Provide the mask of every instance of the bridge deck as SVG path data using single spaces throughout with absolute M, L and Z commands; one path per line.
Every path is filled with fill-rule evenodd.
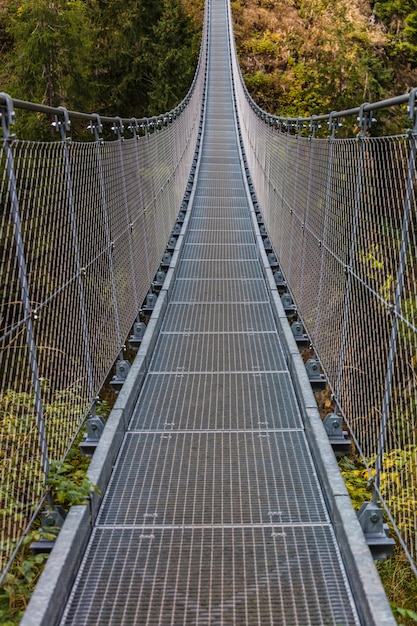
M 61 622 L 62 626 L 89 624 L 141 625 L 196 624 L 303 624 L 359 624 L 357 614 L 303 428 L 301 417 L 280 340 L 259 258 L 252 217 L 242 173 L 233 109 L 230 70 L 227 56 L 225 2 L 214 1 L 210 37 L 211 50 L 205 125 L 199 173 L 191 215 L 172 293 L 145 382 L 109 484 L 83 562 Z

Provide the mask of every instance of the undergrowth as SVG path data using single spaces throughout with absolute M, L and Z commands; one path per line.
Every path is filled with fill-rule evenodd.
M 25 537 L 23 546 L 14 561 L 0 590 L 0 625 L 5 626 L 15 626 L 20 622 L 47 559 L 47 554 L 33 554 L 30 547 L 33 542 L 37 542 L 43 539 L 48 540 L 54 540 L 59 529 L 52 528 L 47 532 L 41 528 L 40 521 L 36 520 L 30 533 Z M 67 512 L 72 505 L 84 504 L 90 496 L 93 490 L 98 492 L 97 487 L 91 483 L 86 474 L 90 460 L 79 452 L 78 444 L 82 438 L 81 434 L 67 456 L 65 462 L 51 461 L 49 477 L 47 483 L 51 491 L 53 502 L 61 507 Z
M 392 558 L 375 563 L 395 617 L 400 626 L 415 626 L 417 622 L 417 580 L 402 549 L 397 547 Z M 339 465 L 355 510 L 359 510 L 362 503 L 371 499 L 368 471 L 360 461 L 344 457 L 340 460 Z

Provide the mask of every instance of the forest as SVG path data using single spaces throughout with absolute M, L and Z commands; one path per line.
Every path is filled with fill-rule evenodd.
M 203 0 L 192 2 L 188 0 L 58 0 L 1 0 L 0 5 L 0 88 L 16 98 L 54 106 L 64 106 L 69 109 L 102 114 L 140 117 L 169 110 L 175 106 L 187 92 L 194 73 L 200 45 Z
M 265 109 L 274 114 L 293 116 L 308 116 L 357 106 L 362 102 L 373 102 L 407 92 L 417 84 L 417 8 L 414 0 L 381 0 L 376 2 L 367 0 L 232 0 L 235 24 L 235 32 L 242 70 L 247 85 L 254 99 Z
M 61 105 L 73 110 L 94 111 L 100 114 L 143 117 L 172 109 L 186 93 L 193 75 L 199 48 L 204 0 L 53 0 L 0 0 L 0 88 L 15 97 L 53 106 Z M 242 70 L 251 94 L 262 107 L 274 114 L 304 116 L 348 108 L 364 101 L 370 102 L 406 92 L 417 83 L 417 8 L 414 0 L 232 0 L 237 44 Z

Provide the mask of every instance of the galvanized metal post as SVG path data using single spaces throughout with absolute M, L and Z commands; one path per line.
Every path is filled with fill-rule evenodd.
M 92 402 L 94 398 L 94 392 L 93 371 L 89 332 L 88 327 L 85 294 L 83 281 L 86 271 L 81 262 L 79 239 L 74 197 L 70 157 L 68 148 L 68 144 L 70 140 L 67 134 L 70 130 L 70 121 L 68 111 L 63 107 L 59 107 L 62 112 L 63 119 L 57 116 L 53 125 L 60 132 L 64 163 L 65 179 L 68 196 L 68 202 L 71 224 L 74 250 L 75 264 L 77 271 L 77 279 L 83 339 L 87 369 L 87 376 L 90 399 Z
M 6 170 L 9 183 L 9 190 L 10 206 L 14 228 L 14 234 L 18 264 L 18 269 L 24 318 L 26 329 L 26 338 L 30 364 L 34 394 L 34 402 L 37 424 L 42 468 L 44 477 L 46 482 L 49 472 L 48 444 L 46 434 L 41 393 L 41 388 L 37 356 L 37 350 L 34 333 L 33 322 L 35 318 L 35 312 L 32 308 L 29 293 L 28 279 L 25 254 L 22 233 L 19 200 L 15 172 L 12 146 L 14 137 L 9 130 L 16 120 L 12 100 L 8 94 L 0 93 L 6 104 L 0 107 L 3 136 L 3 145 L 6 161 Z
M 358 119 L 358 125 L 361 129 L 361 133 L 357 138 L 360 143 L 360 147 L 358 159 L 356 184 L 355 189 L 355 198 L 353 214 L 352 229 L 350 235 L 350 244 L 348 261 L 345 269 L 346 273 L 346 286 L 341 335 L 341 343 L 336 383 L 334 392 L 335 396 L 335 414 L 337 414 L 339 409 L 339 400 L 343 378 L 343 370 L 344 368 L 348 320 L 351 299 L 352 279 L 352 273 L 355 257 L 357 242 L 357 233 L 359 214 L 361 203 L 364 161 L 366 142 L 366 135 L 372 122 L 372 112 L 365 112 L 366 102 L 361 107 Z M 359 445 L 355 437 L 355 442 L 358 447 Z
M 139 136 L 138 134 L 139 126 L 138 122 L 136 118 L 132 118 L 129 128 L 130 131 L 133 135 L 135 142 L 136 150 L 135 148 L 136 168 L 137 168 L 138 194 L 140 205 L 142 210 L 141 215 L 143 223 L 144 234 L 145 238 L 145 242 L 147 242 L 147 232 L 145 216 L 145 209 L 143 199 L 143 192 L 141 182 L 141 178 L 139 154 Z M 153 277 L 151 275 L 150 267 L 148 250 L 148 246 L 144 245 L 144 250 L 146 262 L 146 268 L 148 283 L 150 283 Z
M 297 209 L 296 196 L 298 187 L 300 163 L 300 156 L 301 132 L 304 127 L 303 122 L 297 120 L 296 125 L 296 136 L 297 140 L 296 157 L 296 166 L 294 176 L 292 179 L 293 190 L 292 199 L 292 206 L 289 207 L 291 218 L 290 247 L 289 245 L 289 258 L 287 276 L 289 280 L 293 269 L 292 264 L 293 255 L 297 259 L 299 256 L 299 251 L 294 249 L 293 243 L 295 223 L 294 213 Z
M 154 179 L 154 175 L 152 170 L 150 180 L 151 184 L 152 204 L 153 210 L 154 236 L 155 245 L 157 241 L 158 226 L 157 228 L 156 203 L 155 186 Z M 153 128 L 155 133 L 154 122 L 147 119 L 145 119 L 145 130 L 146 142 L 147 158 L 147 162 L 151 162 L 150 157 L 150 148 L 149 144 L 150 140 L 150 134 L 149 129 Z M 145 206 L 145 212 L 147 209 Z
M 284 171 L 281 190 L 281 222 L 279 227 L 280 235 L 281 233 L 280 239 L 279 250 L 275 251 L 279 258 L 280 258 L 283 245 L 284 233 L 283 223 L 284 217 L 285 201 L 286 183 L 287 179 L 288 159 L 288 146 L 291 128 L 292 127 L 288 119 L 287 121 L 285 137 L 285 160 Z
M 100 186 L 101 205 L 106 241 L 107 258 L 108 259 L 111 285 L 111 289 L 113 304 L 115 315 L 115 329 L 119 348 L 123 340 L 120 325 L 120 319 L 118 305 L 113 258 L 113 247 L 108 211 L 103 167 L 102 148 L 102 142 L 101 135 L 103 128 L 99 114 L 94 114 L 93 119 L 90 124 L 89 129 L 94 135 L 95 139 L 98 170 Z
M 313 168 L 315 153 L 315 138 L 319 125 L 314 116 L 310 120 L 309 128 L 310 132 L 309 140 L 310 138 L 309 163 L 308 177 L 306 201 L 304 208 L 303 219 L 301 226 L 303 235 L 302 240 L 302 258 L 301 262 L 299 306 L 302 308 L 303 298 L 303 290 L 305 265 L 308 260 L 306 257 L 306 247 L 307 243 L 306 232 L 306 224 L 309 212 L 311 199 L 313 176 Z
M 124 128 L 123 123 L 120 117 L 116 117 L 112 128 L 117 136 L 119 147 L 119 151 L 120 165 L 122 188 L 127 230 L 128 238 L 131 279 L 133 294 L 135 312 L 139 309 L 140 304 L 137 292 L 136 278 L 135 276 L 133 254 L 132 237 L 133 223 L 130 216 L 127 193 L 125 169 L 124 165 L 122 143 L 123 145 L 123 134 Z M 122 341 L 120 343 L 121 346 Z
M 339 124 L 338 119 L 334 117 L 335 112 L 332 112 L 329 117 L 328 126 L 330 133 L 329 141 L 330 143 L 325 196 L 324 217 L 322 237 L 318 244 L 321 248 L 321 256 L 319 274 L 319 285 L 317 301 L 317 309 L 313 342 L 316 342 L 318 335 L 320 315 L 322 302 L 323 280 L 323 270 L 324 256 L 326 245 L 329 216 L 330 192 L 333 169 L 333 158 L 335 134 Z
M 396 357 L 399 321 L 399 316 L 401 312 L 401 304 L 404 282 L 404 274 L 407 262 L 407 248 L 409 244 L 409 230 L 413 201 L 413 185 L 416 173 L 417 111 L 416 105 L 417 87 L 410 94 L 408 108 L 409 118 L 413 123 L 413 128 L 409 133 L 409 140 L 410 144 L 408 164 L 408 171 L 404 204 L 401 245 L 399 254 L 394 303 L 392 310 L 393 321 L 386 370 L 384 393 L 376 462 L 376 470 L 373 497 L 373 503 L 377 501 L 379 495 L 387 428 L 390 416 L 390 405 L 392 397 L 394 362 Z

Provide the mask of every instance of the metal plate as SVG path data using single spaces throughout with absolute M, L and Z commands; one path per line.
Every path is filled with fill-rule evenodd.
M 193 333 L 215 332 L 220 333 L 243 332 L 275 332 L 276 329 L 271 310 L 262 303 L 230 303 L 224 302 L 215 304 L 211 303 L 197 304 L 190 305 L 190 303 L 183 304 L 172 302 L 169 308 L 162 327 L 162 332 Z
M 214 243 L 226 246 L 239 244 L 244 246 L 249 245 L 255 245 L 255 240 L 253 231 L 243 230 L 238 230 L 235 226 L 233 229 L 225 230 L 211 230 L 207 229 L 198 231 L 194 230 L 189 232 L 186 239 L 186 244 L 212 244 Z
M 237 281 L 226 281 L 222 279 L 201 280 L 183 279 L 178 279 L 172 294 L 172 302 L 188 302 L 186 303 L 201 302 L 213 303 L 220 302 L 234 302 L 239 303 L 250 302 L 257 303 L 262 302 L 268 306 L 269 300 L 268 293 L 265 286 L 265 282 L 260 279 L 249 279 Z M 222 317 L 222 313 L 219 309 L 218 314 L 220 319 Z
M 359 622 L 355 616 L 345 577 L 337 557 L 332 530 L 326 526 L 300 526 L 295 528 L 273 526 L 266 528 L 189 528 L 95 529 L 88 554 L 61 626 L 79 626 L 95 624 L 114 626 L 166 626 L 170 625 L 199 626 L 219 625 L 226 626 L 322 626 L 328 624 L 348 626 L 357 626 Z
M 203 260 L 208 259 L 226 261 L 231 261 L 254 260 L 258 259 L 258 251 L 255 245 L 249 246 L 234 245 L 212 244 L 196 245 L 188 244 L 184 246 L 182 257 L 184 259 L 198 259 Z
M 178 269 L 177 277 L 181 279 L 183 278 L 204 279 L 221 279 L 227 281 L 240 279 L 244 278 L 248 279 L 259 278 L 263 278 L 261 267 L 257 260 L 242 260 L 237 263 L 226 264 L 210 260 L 189 260 L 181 259 Z
M 192 217 L 190 221 L 189 228 L 190 233 L 196 230 L 202 230 L 204 229 L 208 231 L 213 230 L 220 230 L 225 231 L 235 229 L 240 231 L 247 230 L 253 233 L 252 222 L 250 217 L 247 217 L 231 219 L 226 217 L 221 217 L 215 218 L 208 216 L 203 217 Z
M 269 372 L 286 371 L 285 360 L 281 346 L 278 340 L 278 335 L 244 333 L 246 334 L 232 334 L 202 335 L 198 334 L 180 335 L 161 335 L 158 341 L 156 352 L 151 362 L 149 372 L 205 372 L 209 373 L 222 372 Z
M 304 433 L 300 431 L 278 432 L 258 429 L 254 432 L 210 431 L 179 432 L 167 427 L 166 431 L 154 433 L 130 433 L 126 438 L 99 514 L 98 525 L 119 524 L 126 526 L 147 524 L 151 520 L 158 525 L 208 525 L 292 523 L 327 523 L 328 519 L 320 489 L 314 470 Z
M 177 429 L 196 430 L 299 429 L 303 427 L 289 374 L 227 374 L 152 374 L 147 377 L 139 402 L 134 412 L 130 426 L 131 430 L 152 429 L 156 430 Z

